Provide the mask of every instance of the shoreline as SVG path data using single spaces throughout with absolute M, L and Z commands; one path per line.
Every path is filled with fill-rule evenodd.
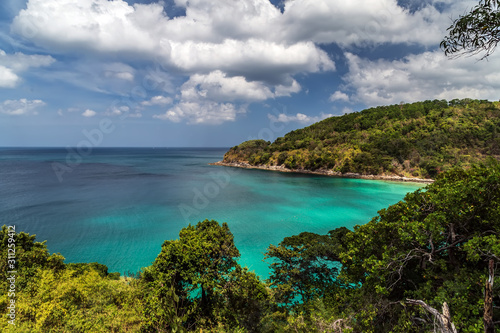
M 247 163 L 241 162 L 229 162 L 217 161 L 219 162 L 209 163 L 209 165 L 243 168 L 246 169 L 253 169 L 284 172 L 294 173 L 311 174 L 320 175 L 343 178 L 363 179 L 370 180 L 383 180 L 387 181 L 410 182 L 430 184 L 435 180 L 431 179 L 413 178 L 401 176 L 372 175 L 363 175 L 356 173 L 344 173 L 336 172 L 329 170 L 318 170 L 314 171 L 308 170 L 298 170 L 300 169 L 292 170 L 288 169 L 282 166 L 257 166 L 251 165 Z

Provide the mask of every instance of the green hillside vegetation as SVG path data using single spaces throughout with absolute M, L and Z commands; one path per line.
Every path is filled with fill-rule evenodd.
M 13 233 L 3 226 L 0 235 L 1 272 L 0 289 L 0 312 L 7 314 L 11 298 L 7 260 L 9 244 L 15 244 L 17 262 L 15 288 L 16 315 L 14 328 L 2 315 L 0 331 L 5 332 L 343 332 L 433 332 L 441 332 L 436 317 L 420 305 L 424 304 L 440 312 L 445 301 L 449 305 L 450 319 L 460 332 L 484 332 L 483 315 L 488 312 L 499 330 L 500 306 L 500 280 L 495 278 L 491 302 L 483 295 L 489 275 L 488 264 L 498 267 L 500 260 L 500 163 L 491 159 L 487 164 L 473 165 L 469 169 L 454 168 L 439 175 L 433 184 L 409 194 L 400 202 L 380 211 L 371 221 L 352 230 L 342 227 L 321 235 L 306 232 L 285 238 L 280 244 L 270 246 L 266 254 L 270 260 L 271 276 L 263 282 L 254 274 L 238 264 L 239 253 L 227 224 L 206 220 L 182 229 L 177 240 L 165 240 L 157 259 L 132 279 L 108 273 L 106 266 L 98 264 L 65 264 L 62 255 L 48 253 L 45 243 L 35 242 L 35 236 L 21 232 Z
M 329 118 L 305 128 L 293 131 L 271 143 L 263 140 L 248 141 L 232 148 L 225 154 L 223 162 L 230 163 L 247 163 L 254 166 L 283 166 L 289 170 L 333 171 L 337 173 L 358 173 L 364 175 L 395 175 L 422 178 L 435 178 L 437 174 L 448 169 L 452 166 L 467 166 L 474 162 L 484 161 L 489 156 L 500 157 L 500 103 L 481 100 L 464 99 L 448 101 L 438 100 L 371 108 L 363 111 Z

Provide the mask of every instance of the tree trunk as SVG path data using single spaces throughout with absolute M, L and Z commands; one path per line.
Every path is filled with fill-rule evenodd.
M 494 263 L 493 259 L 489 259 L 489 277 L 485 285 L 484 315 L 483 317 L 484 325 L 484 333 L 495 333 L 494 323 L 493 318 L 493 292 L 494 270 Z

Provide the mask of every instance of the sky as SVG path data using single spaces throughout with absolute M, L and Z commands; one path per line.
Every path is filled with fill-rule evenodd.
M 249 139 L 272 141 L 292 130 L 306 126 L 323 119 L 377 106 L 437 99 L 472 98 L 497 100 L 500 86 L 500 55 L 496 52 L 486 60 L 479 60 L 480 56 L 448 59 L 438 47 L 453 19 L 471 9 L 478 1 L 442 0 L 216 0 L 115 1 L 100 0 L 2 0 L 0 4 L 0 146 L 103 147 L 231 147 Z

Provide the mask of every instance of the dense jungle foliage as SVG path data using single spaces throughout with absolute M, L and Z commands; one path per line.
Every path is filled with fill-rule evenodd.
M 395 175 L 422 178 L 435 178 L 437 174 L 454 166 L 466 167 L 472 163 L 483 161 L 492 156 L 500 158 L 500 103 L 481 100 L 464 99 L 448 101 L 438 100 L 371 108 L 363 111 L 329 118 L 305 128 L 293 131 L 271 143 L 263 140 L 250 140 L 230 149 L 224 156 L 224 162 L 241 162 L 257 166 L 267 165 L 284 167 L 293 170 L 331 170 L 338 173 L 357 173 L 365 175 Z
M 266 254 L 271 268 L 269 279 L 262 281 L 254 274 L 238 264 L 239 253 L 227 224 L 206 220 L 182 229 L 177 240 L 165 241 L 158 256 L 152 265 L 143 269 L 135 278 L 126 278 L 107 272 L 106 266 L 98 264 L 65 264 L 62 255 L 48 253 L 45 243 L 35 242 L 35 236 L 3 227 L 0 234 L 0 309 L 3 313 L 0 328 L 2 332 L 429 332 L 440 331 L 435 315 L 409 299 L 421 301 L 440 312 L 444 302 L 449 306 L 450 318 L 459 332 L 484 332 L 483 316 L 485 312 L 484 288 L 489 276 L 488 263 L 498 268 L 500 261 L 500 164 L 494 159 L 485 164 L 473 165 L 469 169 L 453 168 L 439 175 L 433 184 L 409 194 L 400 202 L 380 211 L 371 221 L 352 230 L 339 228 L 322 235 L 306 232 L 285 238 L 280 244 L 270 246 Z M 493 289 L 492 314 L 498 330 L 500 317 L 500 280 L 496 277 Z M 8 261 L 9 244 L 15 244 L 15 265 L 11 267 Z M 15 299 L 15 326 L 9 323 L 11 300 Z M 13 296 L 11 275 L 12 268 L 16 270 Z

